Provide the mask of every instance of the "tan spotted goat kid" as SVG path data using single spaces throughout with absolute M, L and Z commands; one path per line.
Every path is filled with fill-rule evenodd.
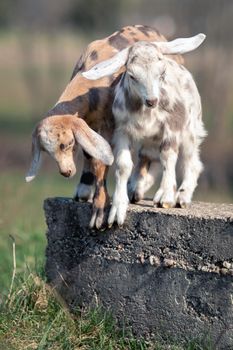
M 128 205 L 127 184 L 133 168 L 131 152 L 135 145 L 140 147 L 140 155 L 150 160 L 150 167 L 148 173 L 141 177 L 137 170 L 129 182 L 129 190 L 138 199 L 142 198 L 146 190 L 150 188 L 155 178 L 155 164 L 159 155 L 163 168 L 163 173 L 160 186 L 154 197 L 154 203 L 165 208 L 173 207 L 177 204 L 184 208 L 190 203 L 202 166 L 199 156 L 199 145 L 206 134 L 202 120 L 202 113 L 200 97 L 196 86 L 191 74 L 181 65 L 166 56 L 168 54 L 181 54 L 194 50 L 206 39 L 203 33 L 190 38 L 180 39 L 169 42 L 139 42 L 123 50 L 112 58 L 97 65 L 82 75 L 89 79 L 99 79 L 113 74 L 125 65 L 126 69 L 115 89 L 113 111 L 115 122 L 115 128 L 113 140 L 116 166 L 116 188 L 114 193 L 112 205 L 108 219 L 109 227 L 116 221 L 120 226 L 124 222 Z M 176 180 L 176 165 L 179 153 L 182 157 L 183 165 L 183 179 L 178 190 Z

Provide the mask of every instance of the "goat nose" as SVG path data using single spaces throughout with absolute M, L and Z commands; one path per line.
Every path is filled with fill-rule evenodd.
M 146 105 L 151 108 L 156 106 L 158 102 L 158 99 L 156 98 L 154 99 L 146 99 Z
M 71 170 L 69 170 L 65 172 L 61 172 L 61 176 L 62 175 L 65 177 L 70 177 L 71 173 Z

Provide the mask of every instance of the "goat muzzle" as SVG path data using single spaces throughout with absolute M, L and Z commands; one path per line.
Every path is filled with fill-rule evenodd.
M 158 103 L 158 99 L 156 98 L 154 99 L 146 99 L 145 103 L 146 101 L 146 106 L 150 108 L 152 108 L 156 107 L 157 103 Z
M 67 177 L 67 178 L 71 176 L 72 171 L 70 170 L 69 170 L 65 172 L 60 172 L 62 176 Z

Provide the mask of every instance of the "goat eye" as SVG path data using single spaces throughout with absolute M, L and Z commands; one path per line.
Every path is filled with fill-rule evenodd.
M 129 74 L 130 78 L 134 81 L 138 81 L 137 80 L 133 75 Z
M 60 150 L 64 150 L 65 146 L 64 144 L 60 144 Z

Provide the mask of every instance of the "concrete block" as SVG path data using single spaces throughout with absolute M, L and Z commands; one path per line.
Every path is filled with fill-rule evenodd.
M 189 209 L 165 209 L 153 208 L 151 201 L 143 201 L 138 205 L 130 205 L 124 228 L 114 227 L 105 231 L 92 231 L 87 227 L 91 214 L 91 205 L 87 203 L 78 203 L 66 198 L 53 198 L 45 200 L 44 207 L 48 229 L 47 235 L 48 243 L 46 253 L 46 271 L 49 282 L 53 285 L 71 307 L 78 306 L 91 308 L 100 305 L 112 312 L 120 324 L 124 323 L 130 326 L 136 336 L 140 336 L 181 342 L 206 335 L 210 336 L 215 343 L 215 349 L 233 349 L 233 205 L 202 203 L 194 202 Z

